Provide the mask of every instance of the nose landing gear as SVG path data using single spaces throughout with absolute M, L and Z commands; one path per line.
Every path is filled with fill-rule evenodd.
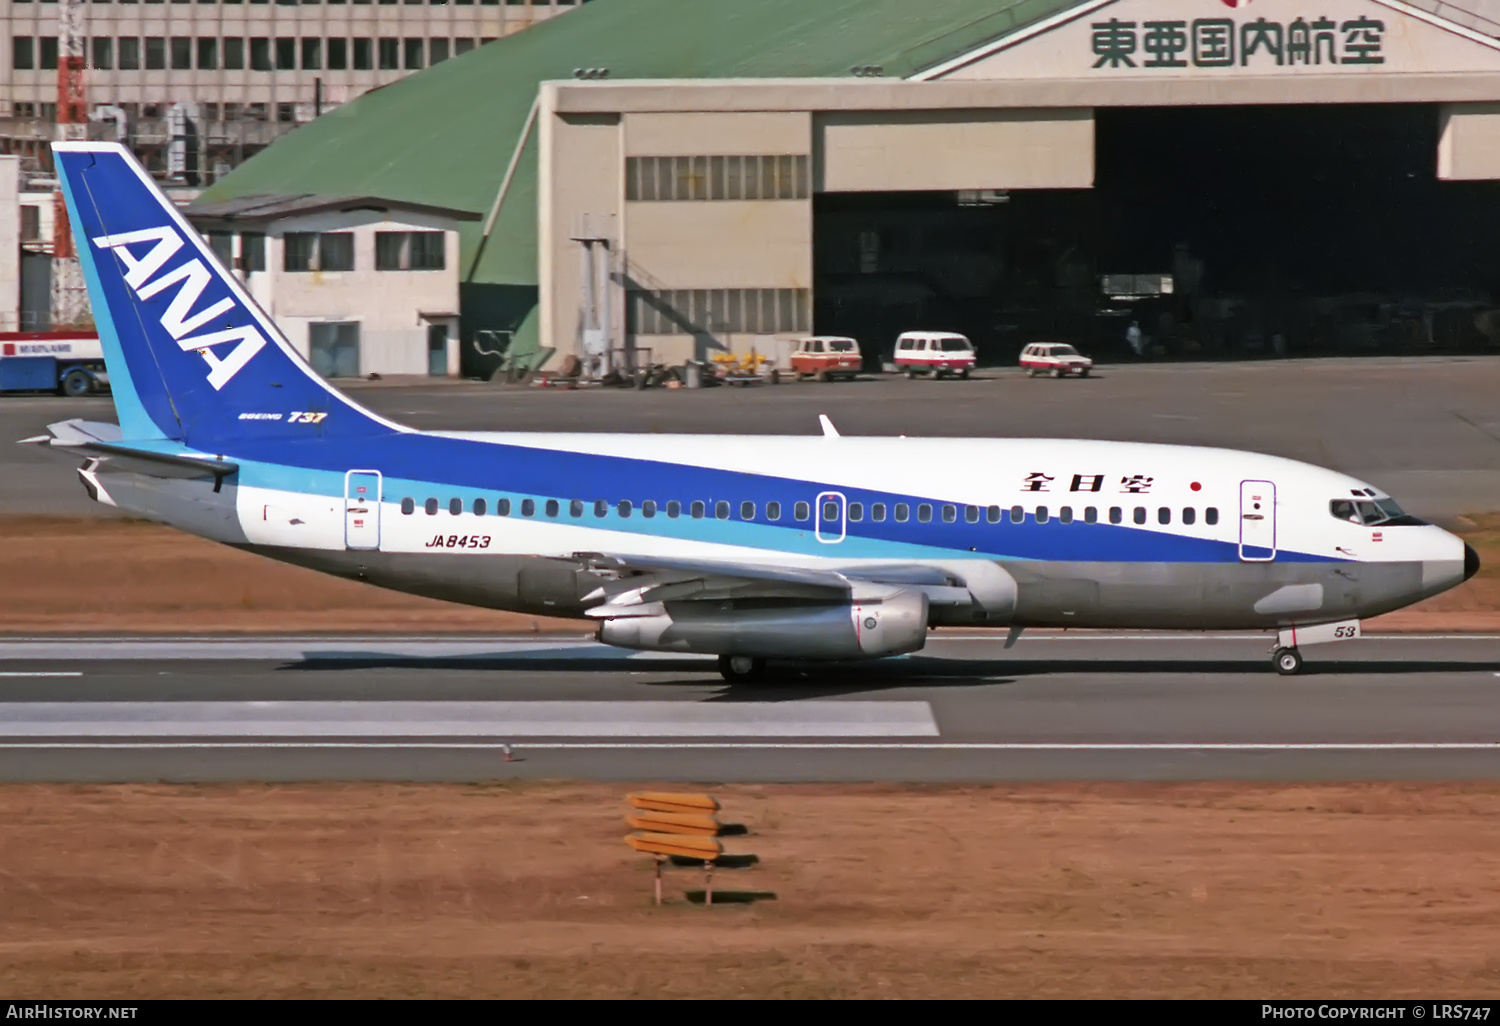
M 718 670 L 727 682 L 736 683 L 756 681 L 764 677 L 766 669 L 766 659 L 732 655 L 719 655 L 718 660 Z
M 1303 666 L 1303 657 L 1296 648 L 1284 647 L 1278 647 L 1273 651 L 1272 660 L 1273 666 L 1278 674 L 1285 675 L 1294 675 L 1299 673 Z

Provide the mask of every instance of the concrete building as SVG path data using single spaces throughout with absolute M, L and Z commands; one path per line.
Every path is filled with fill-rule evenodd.
M 363 192 L 443 204 L 485 216 L 462 231 L 462 332 L 513 331 L 513 351 L 539 361 L 598 348 L 645 351 L 665 363 L 754 346 L 763 351 L 800 332 L 855 335 L 877 354 L 906 329 L 962 330 L 993 363 L 1040 337 L 1085 343 L 1107 356 L 1125 353 L 1125 325 L 1139 320 L 1154 351 L 1183 356 L 1375 351 L 1490 351 L 1500 340 L 1500 253 L 1493 245 L 1500 221 L 1500 4 L 1492 0 L 1256 0 L 1253 6 L 1197 0 L 830 0 L 816 5 L 785 0 L 600 0 L 544 33 L 505 39 L 473 57 L 373 94 L 282 142 L 205 194 Z M 466 370 L 486 368 L 465 350 Z
M 194 207 L 189 214 L 227 267 L 232 266 L 255 299 L 317 372 L 328 378 L 380 375 L 456 376 L 459 372 L 458 321 L 458 223 L 479 218 L 468 212 L 365 197 L 294 197 L 267 201 L 250 198 Z
M 288 131 L 364 93 L 572 9 L 582 0 L 430 0 L 274 0 L 95 0 L 83 9 L 87 86 L 95 137 L 126 140 L 149 170 L 191 184 L 211 182 Z M 0 30 L 0 151 L 23 155 L 45 165 L 45 148 L 55 137 L 59 18 L 56 0 L 15 0 L 4 4 Z

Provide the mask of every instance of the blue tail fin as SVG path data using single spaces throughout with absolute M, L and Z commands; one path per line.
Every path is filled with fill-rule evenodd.
M 124 439 L 176 439 L 200 449 L 238 440 L 350 438 L 407 430 L 354 404 L 314 372 L 173 205 L 124 146 L 112 143 L 55 143 L 55 161 L 108 370 Z

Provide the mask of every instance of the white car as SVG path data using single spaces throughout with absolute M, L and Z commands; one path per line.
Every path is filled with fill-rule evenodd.
M 1049 373 L 1057 379 L 1071 374 L 1087 378 L 1094 361 L 1082 355 L 1071 345 L 1060 343 L 1032 343 L 1024 348 L 1020 355 L 1020 363 L 1029 377 L 1042 373 Z
M 951 374 L 961 379 L 967 378 L 975 366 L 976 356 L 972 343 L 963 335 L 945 332 L 907 332 L 898 336 L 894 357 L 895 368 L 910 378 L 918 374 L 928 375 L 935 379 Z

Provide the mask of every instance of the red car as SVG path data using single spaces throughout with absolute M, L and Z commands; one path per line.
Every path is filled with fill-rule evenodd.
M 800 339 L 790 358 L 792 371 L 799 380 L 805 376 L 813 376 L 820 382 L 839 377 L 853 380 L 863 367 L 863 358 L 856 340 L 848 337 L 814 336 Z
M 1060 343 L 1032 343 L 1024 348 L 1020 355 L 1020 365 L 1026 370 L 1028 377 L 1043 373 L 1059 378 L 1072 374 L 1081 377 L 1087 377 L 1093 365 L 1092 360 L 1082 355 L 1071 345 Z

